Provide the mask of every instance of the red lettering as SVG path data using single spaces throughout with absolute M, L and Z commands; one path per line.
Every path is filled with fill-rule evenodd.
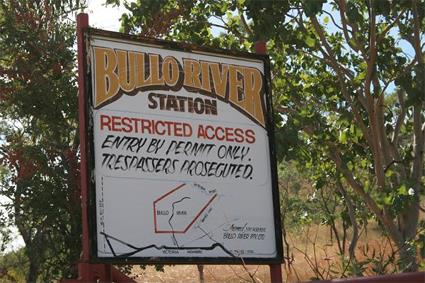
M 140 119 L 135 118 L 131 118 L 131 119 L 134 123 L 134 129 L 135 133 L 138 133 L 139 131 L 139 124 L 138 126 Z
M 184 123 L 183 126 L 184 136 L 187 137 L 192 136 L 193 130 L 192 132 L 192 128 L 190 124 Z M 198 134 L 199 136 L 199 133 Z
M 244 140 L 244 133 L 242 129 L 238 128 L 237 127 L 234 131 L 235 137 L 236 135 L 235 141 L 239 143 L 243 142 Z
M 215 135 L 217 139 L 221 141 L 225 139 L 226 139 L 225 130 L 221 127 L 217 127 L 215 130 Z M 219 136 L 219 131 L 221 131 L 221 136 Z
M 254 143 L 256 140 L 255 136 L 255 132 L 253 130 L 249 129 L 245 131 L 246 138 L 246 142 L 252 144 L 250 143 Z
M 226 127 L 225 129 L 226 141 L 231 142 L 235 141 L 234 140 L 233 135 L 234 137 L 234 130 L 235 129 L 231 128 Z
M 111 120 L 110 116 L 105 115 L 101 115 L 100 118 L 101 123 L 100 124 L 100 129 L 102 130 L 105 128 L 103 127 L 107 127 L 110 132 L 111 130 Z
M 147 130 L 150 135 L 154 129 L 153 129 L 151 121 L 149 120 L 142 119 L 141 122 L 141 131 L 144 135 L 145 131 L 145 129 Z
M 201 139 L 206 139 L 211 140 L 215 139 L 219 141 L 235 142 L 240 143 L 245 142 L 250 143 L 254 143 L 256 140 L 254 131 L 250 129 L 244 130 L 240 128 L 224 127 L 219 126 L 215 127 L 211 125 L 204 126 L 199 124 L 198 128 L 198 132 L 197 137 Z M 179 137 L 180 135 L 175 134 Z
M 166 131 L 164 128 L 164 122 L 162 121 L 157 121 L 155 124 L 155 132 L 159 135 L 164 135 Z M 162 131 L 159 130 L 158 127 L 160 124 L 162 128 Z
M 206 138 L 205 133 L 205 129 L 204 131 L 203 125 L 199 125 L 198 128 L 198 132 L 197 136 L 198 138 L 202 138 L 204 139 Z
M 123 126 L 122 131 L 127 133 L 132 132 L 133 128 L 132 129 L 131 119 L 127 117 L 123 117 L 121 122 Z
M 208 125 L 205 129 L 205 134 L 206 138 L 210 140 L 213 139 L 214 139 L 214 128 L 212 126 Z M 211 130 L 211 135 L 208 135 L 208 130 Z
M 167 125 L 168 135 L 171 135 L 171 127 L 173 124 L 174 123 L 168 121 L 164 123 L 168 124 Z
M 120 129 L 121 123 L 121 117 L 116 116 L 112 116 L 112 131 L 116 131 L 119 132 L 122 130 Z
M 180 123 L 174 123 L 174 136 L 181 137 L 183 136 L 183 127 L 181 126 L 184 126 Z

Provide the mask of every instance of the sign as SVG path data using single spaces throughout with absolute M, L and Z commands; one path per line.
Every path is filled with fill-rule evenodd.
M 159 41 L 145 41 L 121 34 L 89 29 L 88 38 L 87 59 L 90 76 L 88 110 L 91 161 L 89 165 L 91 172 L 92 235 L 93 259 L 97 261 L 156 263 L 191 263 L 195 262 L 218 263 L 272 263 L 282 261 L 282 246 L 275 162 L 273 157 L 272 128 L 269 100 L 268 58 L 264 56 L 245 53 L 232 53 L 228 51 L 203 49 L 190 50 L 175 43 Z

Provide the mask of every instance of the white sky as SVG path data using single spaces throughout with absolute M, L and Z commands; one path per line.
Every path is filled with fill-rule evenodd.
M 127 11 L 122 5 L 118 7 L 110 5 L 106 7 L 104 4 L 105 0 L 86 0 L 88 8 L 85 12 L 89 14 L 89 25 L 92 27 L 106 30 L 115 31 L 119 31 L 120 24 L 119 20 L 122 14 Z M 219 35 L 221 29 L 214 27 L 212 29 L 212 34 L 215 36 Z M 221 24 L 218 20 L 212 17 L 211 16 L 211 21 L 217 24 Z M 128 3 L 135 2 L 132 0 L 127 0 Z
M 121 16 L 126 10 L 123 6 L 118 7 L 114 7 L 110 5 L 106 7 L 103 3 L 106 2 L 103 0 L 87 0 L 88 9 L 85 12 L 89 14 L 89 25 L 92 27 L 101 29 L 114 31 L 118 31 L 120 26 L 119 20 Z

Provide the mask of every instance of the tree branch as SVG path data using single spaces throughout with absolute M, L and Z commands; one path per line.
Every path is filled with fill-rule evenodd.
M 355 23 L 351 23 L 348 19 L 348 18 L 343 17 L 345 18 L 341 18 L 346 20 L 346 24 L 351 27 L 352 31 L 352 36 L 354 39 L 357 44 L 358 42 L 357 48 L 360 50 L 362 54 L 364 54 L 366 53 L 363 45 L 361 41 L 360 43 L 358 36 L 357 38 L 358 30 L 358 25 Z M 345 16 L 347 8 L 346 5 L 346 1 L 344 0 L 339 0 L 339 6 L 340 10 L 343 10 L 343 13 Z
M 345 10 L 345 2 L 342 0 L 340 0 L 338 5 L 339 7 L 341 21 L 343 26 L 342 30 L 347 43 L 351 48 L 357 52 L 359 51 L 359 48 L 356 43 L 352 42 L 348 33 L 347 22 L 346 23 Z
M 404 14 L 406 12 L 406 8 L 405 7 L 395 19 L 394 21 L 387 25 L 383 31 L 377 36 L 377 44 L 378 44 L 384 39 L 386 35 L 393 26 L 398 23 L 400 19 Z
M 342 161 L 340 150 L 336 146 L 332 146 L 332 151 L 331 158 L 335 163 L 338 169 L 343 175 L 345 179 L 354 191 L 356 193 L 363 199 L 369 208 L 388 231 L 391 234 L 392 238 L 400 244 L 404 242 L 404 240 L 393 221 L 388 215 L 384 214 L 382 210 L 368 193 L 364 191 L 363 187 L 358 183 L 350 170 L 346 166 Z
M 423 61 L 421 47 L 420 33 L 421 29 L 420 25 L 418 12 L 417 7 L 417 2 L 418 1 L 414 0 L 412 4 L 413 4 L 413 9 L 414 29 L 414 34 L 413 38 L 414 42 L 415 56 L 418 62 L 420 63 L 424 63 Z
M 324 57 L 328 58 L 330 61 L 330 65 L 334 70 L 336 72 L 341 89 L 341 91 L 345 98 L 351 106 L 354 116 L 355 120 L 359 126 L 366 140 L 367 140 L 370 145 L 372 141 L 368 130 L 364 123 L 359 110 L 353 101 L 349 94 L 344 80 L 344 76 L 341 71 L 340 66 L 337 61 L 335 56 L 325 37 L 324 33 L 319 24 L 315 16 L 311 16 L 311 20 L 314 28 L 327 52 L 320 49 Z
M 355 248 L 356 248 L 359 237 L 359 233 L 358 224 L 355 215 L 355 211 L 354 207 L 353 202 L 350 196 L 344 188 L 339 178 L 337 178 L 337 185 L 338 189 L 343 196 L 346 201 L 345 201 L 347 208 L 350 220 L 353 227 L 353 234 L 351 242 L 349 248 L 349 253 L 350 261 L 354 259 L 355 260 L 356 259 L 355 254 Z
M 417 61 L 415 57 L 404 70 L 400 72 L 398 72 L 391 78 L 386 82 L 380 94 L 380 95 L 384 95 L 385 92 L 389 85 L 393 82 L 398 78 L 402 77 L 405 74 L 411 70 Z
M 367 66 L 365 84 L 365 88 L 364 86 L 366 96 L 369 100 L 369 107 L 370 107 L 369 111 L 372 111 L 371 96 L 370 90 L 373 76 L 375 69 L 375 64 L 377 52 L 376 47 L 376 17 L 375 12 L 372 6 L 371 0 L 370 1 L 369 23 L 370 21 L 369 28 L 370 32 L 369 37 L 369 55 L 366 59 Z
M 414 140 L 413 144 L 414 154 L 414 158 L 412 170 L 412 178 L 415 183 L 414 186 L 415 192 L 418 193 L 420 189 L 421 177 L 423 169 L 424 143 L 424 136 L 422 127 L 422 114 L 424 106 L 424 102 L 420 100 L 414 105 L 413 112 L 413 124 Z M 415 55 L 416 59 L 423 69 L 423 57 L 422 52 L 420 48 L 420 25 L 418 12 L 417 7 L 417 1 L 413 1 L 414 32 L 414 41 Z
M 243 12 L 239 11 L 239 16 L 243 25 L 243 26 L 247 33 L 248 33 L 252 36 L 253 35 L 253 31 L 252 30 L 249 26 L 243 14 Z
M 382 191 L 385 186 L 385 175 L 383 172 L 383 152 L 380 150 L 383 143 L 380 131 L 378 118 L 380 109 L 376 108 L 377 104 L 371 93 L 371 86 L 374 76 L 376 76 L 375 71 L 376 70 L 375 66 L 377 53 L 376 46 L 376 16 L 372 1 L 369 0 L 369 55 L 366 59 L 367 66 L 366 77 L 364 87 L 365 94 L 367 101 L 367 109 L 370 126 L 370 133 L 371 137 L 369 145 L 371 145 L 375 172 L 377 178 L 378 186 Z
M 405 105 L 404 100 L 402 89 L 397 91 L 398 100 L 400 105 L 400 109 L 401 111 L 397 119 L 393 135 L 392 139 L 392 143 L 396 149 L 397 147 L 398 149 L 399 136 L 401 128 L 402 125 L 405 119 L 406 113 Z
M 221 25 L 213 23 L 209 23 L 211 27 L 212 26 L 217 27 L 227 31 L 230 31 L 229 27 L 226 25 Z
M 382 150 L 381 151 L 383 157 L 383 161 L 385 166 L 392 160 L 395 158 L 390 150 L 391 146 L 388 138 L 386 133 L 384 113 L 385 107 L 385 97 L 382 95 L 377 98 L 375 105 L 375 109 L 378 132 L 377 132 Z
M 279 113 L 290 114 L 296 114 L 297 112 L 297 111 L 293 109 L 286 106 L 277 106 L 276 109 Z
M 342 27 L 336 23 L 336 22 L 332 14 L 329 12 L 325 10 L 323 10 L 324 13 L 328 15 L 331 19 L 333 23 L 338 29 L 343 30 L 343 27 Z

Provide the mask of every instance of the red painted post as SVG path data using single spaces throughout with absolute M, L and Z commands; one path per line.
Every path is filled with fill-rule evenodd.
M 88 215 L 87 205 L 88 197 L 88 186 L 87 151 L 86 144 L 87 144 L 86 121 L 86 92 L 85 94 L 86 86 L 86 74 L 84 73 L 86 61 L 84 63 L 84 58 L 85 46 L 83 30 L 84 29 L 89 27 L 88 14 L 82 13 L 77 15 L 77 30 L 78 64 L 78 87 L 79 109 L 79 124 L 80 146 L 81 161 L 80 165 L 81 183 L 81 198 L 82 220 L 82 254 L 81 261 L 85 263 L 89 262 L 90 257 L 89 250 L 89 238 Z
M 84 57 L 85 50 L 84 29 L 89 28 L 89 21 L 88 14 L 82 13 L 77 14 L 77 41 L 78 77 L 79 122 L 80 149 L 81 159 L 80 167 L 81 180 L 81 200 L 82 222 L 82 252 L 79 265 L 78 266 L 79 280 L 86 281 L 92 281 L 94 274 L 92 267 L 89 262 L 90 258 L 89 226 L 88 223 L 88 179 L 87 156 L 87 150 L 86 146 L 87 142 L 86 121 L 86 84 L 85 63 Z
M 88 171 L 87 162 L 88 158 L 87 153 L 87 137 L 86 124 L 87 120 L 86 105 L 87 94 L 86 89 L 87 84 L 86 79 L 86 62 L 84 59 L 85 49 L 84 30 L 89 28 L 89 21 L 88 14 L 82 13 L 77 14 L 77 41 L 78 79 L 79 125 L 80 147 L 81 161 L 80 165 L 81 183 L 81 199 L 82 221 L 82 253 L 78 267 L 78 279 L 64 280 L 61 282 L 97 282 L 108 283 L 113 281 L 118 282 L 135 282 L 120 272 L 119 270 L 113 269 L 111 264 L 90 264 L 90 242 L 89 235 L 88 212 Z
M 270 272 L 271 282 L 274 283 L 282 283 L 282 269 L 281 264 L 271 264 L 270 266 L 269 264 Z
M 109 264 L 103 264 L 104 278 L 98 283 L 107 283 L 112 282 L 112 266 Z
M 90 264 L 90 242 L 89 235 L 88 212 L 88 171 L 87 162 L 88 158 L 87 153 L 87 137 L 86 124 L 87 120 L 86 105 L 87 94 L 86 89 L 87 84 L 86 79 L 86 62 L 84 59 L 85 49 L 84 30 L 89 27 L 89 21 L 88 14 L 80 12 L 77 16 L 77 41 L 78 79 L 79 121 L 80 150 L 81 158 L 80 168 L 81 180 L 81 199 L 82 221 L 82 253 L 78 267 L 78 278 L 75 282 L 94 282 L 98 281 L 104 283 L 112 282 L 113 278 L 113 269 L 111 264 Z M 132 282 L 117 270 L 114 270 L 115 276 L 117 277 L 116 282 L 122 282 L 123 277 L 125 282 Z M 71 279 L 69 282 L 73 282 Z
M 273 264 L 269 265 L 270 270 L 271 282 L 274 283 L 282 283 L 282 269 L 281 264 Z M 267 53 L 267 49 L 266 42 L 264 41 L 256 41 L 254 45 L 255 50 L 257 54 L 266 55 Z
M 256 53 L 261 55 L 265 55 L 267 54 L 267 50 L 266 43 L 265 41 L 256 41 L 254 44 L 255 51 Z

